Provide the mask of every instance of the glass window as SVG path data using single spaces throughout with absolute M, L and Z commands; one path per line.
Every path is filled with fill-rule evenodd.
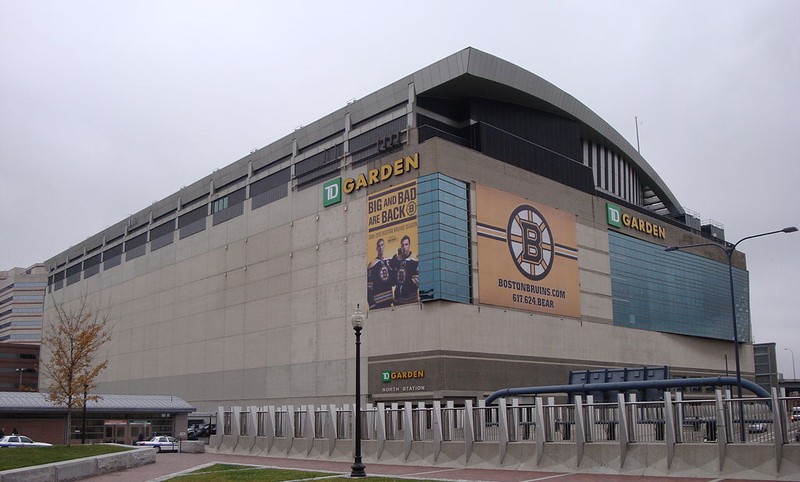
M 614 320 L 615 325 L 665 332 L 729 340 L 733 339 L 730 285 L 728 265 L 686 251 L 665 252 L 663 246 L 651 243 L 610 231 L 609 242 Z M 747 271 L 734 268 L 734 285 L 738 338 L 746 342 L 751 340 L 751 330 L 749 308 L 749 283 Z
M 418 179 L 418 225 L 420 260 L 420 293 L 423 300 L 443 299 L 458 302 L 471 303 L 471 268 L 469 251 L 468 190 L 466 184 L 437 173 Z

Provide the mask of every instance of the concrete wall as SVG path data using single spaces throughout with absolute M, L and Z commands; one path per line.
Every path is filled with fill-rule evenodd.
M 55 303 L 71 304 L 88 292 L 90 303 L 110 312 L 113 323 L 112 340 L 102 348 L 110 363 L 100 377 L 98 390 L 113 393 L 176 394 L 204 411 L 223 405 L 341 403 L 348 401 L 354 383 L 354 335 L 348 319 L 357 304 L 366 305 L 365 189 L 345 196 L 343 203 L 323 209 L 320 187 L 312 186 L 253 211 L 245 200 L 244 214 L 214 227 L 209 216 L 206 230 L 174 243 L 129 261 L 48 295 L 45 308 L 51 313 Z M 599 199 L 437 138 L 341 173 L 348 177 L 419 150 L 420 171 L 397 178 L 398 182 L 437 171 L 470 183 L 480 182 L 574 214 L 576 219 L 581 293 L 581 318 L 569 318 L 502 309 L 486 305 L 433 302 L 370 312 L 362 335 L 362 354 L 370 365 L 362 374 L 362 385 L 381 400 L 379 371 L 428 359 L 442 376 L 428 380 L 418 398 L 478 397 L 497 388 L 566 382 L 568 370 L 620 366 L 671 365 L 675 374 L 722 373 L 729 342 L 613 327 L 605 212 Z M 752 356 L 743 356 L 743 371 L 752 371 Z M 368 189 L 388 188 L 388 181 Z
M 24 468 L 7 470 L 0 472 L 0 482 L 30 482 L 34 481 L 49 482 L 80 480 L 85 478 L 109 473 L 156 462 L 156 451 L 151 448 L 142 448 L 116 453 Z

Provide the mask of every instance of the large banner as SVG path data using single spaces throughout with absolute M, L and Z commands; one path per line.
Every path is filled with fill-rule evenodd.
M 370 309 L 377 309 L 417 302 L 419 298 L 419 263 L 417 255 L 414 251 L 418 250 L 417 217 L 417 184 L 415 180 L 371 194 L 367 200 L 367 296 Z
M 580 317 L 580 302 L 576 229 L 574 215 L 501 191 L 477 185 L 477 215 L 479 294 L 481 303 L 537 312 L 573 317 Z

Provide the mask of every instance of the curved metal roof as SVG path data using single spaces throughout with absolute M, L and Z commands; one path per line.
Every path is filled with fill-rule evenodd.
M 463 92 L 545 110 L 575 120 L 581 124 L 582 130 L 589 138 L 601 139 L 630 159 L 641 176 L 642 183 L 651 187 L 672 215 L 683 214 L 684 210 L 668 187 L 652 167 L 626 139 L 598 115 L 575 98 L 544 79 L 518 66 L 474 48 L 469 47 L 429 66 L 411 75 L 417 94 L 429 92 L 439 95 L 444 95 Z M 402 87 L 407 81 L 400 81 L 392 86 Z

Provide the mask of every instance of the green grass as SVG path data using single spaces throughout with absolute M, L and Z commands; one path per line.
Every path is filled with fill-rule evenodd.
M 338 476 L 338 474 L 282 469 L 270 469 L 256 468 L 240 465 L 216 464 L 191 473 L 171 479 L 172 480 L 185 482 L 242 481 L 276 482 L 312 479 L 323 477 L 333 478 Z
M 75 445 L 68 447 L 64 446 L 42 447 L 18 448 L 0 448 L 0 471 L 69 460 L 131 450 L 130 448 L 106 445 Z
M 216 482 L 241 481 L 272 482 L 320 480 L 333 480 L 350 479 L 349 474 L 305 471 L 290 469 L 258 468 L 245 465 L 215 464 L 169 480 L 185 482 Z M 415 482 L 434 482 L 421 479 L 406 479 L 368 476 L 369 482 L 393 482 L 413 480 Z

